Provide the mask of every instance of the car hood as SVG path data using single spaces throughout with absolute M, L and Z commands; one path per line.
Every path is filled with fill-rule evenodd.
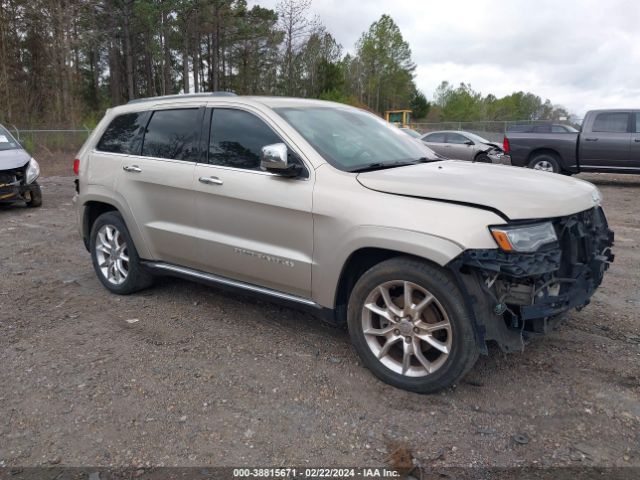
M 592 208 L 599 203 L 599 193 L 595 186 L 587 182 L 562 175 L 509 166 L 448 160 L 444 161 L 360 173 L 357 178 L 364 187 L 381 192 L 472 205 L 497 211 L 512 220 L 548 218 L 568 215 Z
M 0 171 L 4 170 L 8 170 L 18 168 L 23 166 L 30 161 L 31 157 L 25 150 L 19 149 L 13 149 L 11 150 L 0 150 Z

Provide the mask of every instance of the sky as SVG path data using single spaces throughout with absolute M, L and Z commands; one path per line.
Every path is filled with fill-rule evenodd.
M 412 57 L 417 66 L 415 81 L 430 101 L 436 88 L 444 79 L 455 85 L 465 82 L 484 95 L 491 93 L 499 97 L 518 91 L 529 91 L 580 116 L 592 108 L 640 107 L 640 0 L 353 0 L 313 0 L 311 10 L 342 45 L 345 52 L 352 51 L 360 35 L 383 14 L 389 14 L 395 21 L 412 50 Z M 264 7 L 275 8 L 279 0 L 250 0 L 249 5 L 257 3 Z

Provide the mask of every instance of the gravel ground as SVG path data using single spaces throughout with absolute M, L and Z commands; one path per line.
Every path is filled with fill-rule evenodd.
M 493 348 L 458 386 L 428 397 L 401 391 L 381 383 L 360 364 L 346 333 L 297 311 L 179 280 L 164 279 L 147 291 L 127 297 L 112 296 L 99 284 L 78 234 L 71 205 L 72 177 L 43 177 L 44 207 L 34 210 L 17 206 L 0 208 L 0 435 L 0 466 L 79 465 L 114 466 L 387 465 L 410 453 L 421 466 L 640 466 L 640 200 L 639 176 L 583 175 L 600 186 L 611 225 L 616 232 L 616 260 L 590 305 L 581 312 L 570 312 L 566 325 L 527 346 L 524 353 L 506 356 Z

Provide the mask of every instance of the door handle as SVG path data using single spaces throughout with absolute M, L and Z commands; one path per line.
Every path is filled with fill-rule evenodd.
M 639 143 L 640 143 L 640 138 L 636 138 L 635 137 L 634 142 Z
M 135 165 L 130 166 L 126 165 L 124 167 L 123 165 L 123 170 L 129 172 L 138 173 L 142 172 L 142 170 L 139 166 Z
M 598 138 L 592 137 L 588 137 L 584 139 L 587 141 L 592 142 L 598 141 Z
M 200 177 L 199 180 L 202 183 L 210 185 L 222 185 L 223 183 L 224 182 L 217 177 L 213 176 L 211 177 Z

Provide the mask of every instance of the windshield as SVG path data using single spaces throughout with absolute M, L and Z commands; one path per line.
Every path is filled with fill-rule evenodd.
M 366 168 L 386 168 L 421 161 L 436 161 L 442 159 L 422 142 L 407 135 L 399 129 L 373 114 L 350 107 L 309 107 L 279 108 L 273 109 L 304 137 L 322 157 L 335 167 L 344 171 L 354 171 Z
M 10 150 L 17 149 L 23 148 L 18 143 L 5 128 L 0 125 L 0 151 Z
M 469 132 L 465 132 L 464 135 L 468 137 L 470 139 L 477 143 L 490 143 L 490 141 L 478 135 Z

